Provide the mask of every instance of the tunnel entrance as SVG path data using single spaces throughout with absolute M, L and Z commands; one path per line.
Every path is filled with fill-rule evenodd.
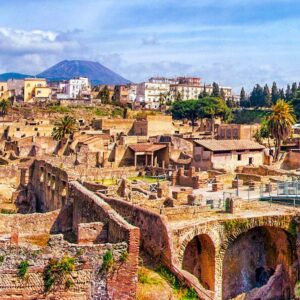
M 292 248 L 288 233 L 281 229 L 273 227 L 256 227 L 240 235 L 230 244 L 225 253 L 223 264 L 223 299 L 231 299 L 243 293 L 248 292 L 256 288 L 260 288 L 267 284 L 269 280 L 274 274 L 277 267 L 282 265 L 282 276 L 276 278 L 281 282 L 275 294 L 280 294 L 278 299 L 286 299 L 286 291 L 291 289 L 290 271 L 292 264 Z
M 215 271 L 215 248 L 213 243 L 211 239 L 208 235 L 203 234 L 194 237 L 188 244 L 185 250 L 184 255 L 183 261 L 182 268 L 197 277 L 199 281 L 203 287 L 209 290 L 214 291 L 214 287 L 215 279 L 214 281 Z

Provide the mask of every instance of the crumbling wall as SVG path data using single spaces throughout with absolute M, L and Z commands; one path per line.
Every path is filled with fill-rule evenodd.
M 141 247 L 153 257 L 153 258 L 160 259 L 166 264 L 170 266 L 171 264 L 171 252 L 169 242 L 170 237 L 169 235 L 165 217 L 150 211 L 134 205 L 128 202 L 110 197 L 106 197 L 103 193 L 98 195 L 106 202 L 116 211 L 125 218 L 130 223 L 140 228 L 141 236 Z

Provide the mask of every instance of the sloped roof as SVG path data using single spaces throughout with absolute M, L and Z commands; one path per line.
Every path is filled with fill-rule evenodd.
M 224 151 L 245 150 L 262 150 L 266 148 L 262 145 L 254 141 L 250 140 L 196 140 L 195 143 L 211 151 Z
M 133 145 L 129 145 L 129 148 L 133 150 L 135 152 L 154 152 L 160 150 L 167 147 L 165 146 L 167 145 L 153 144 L 131 144 Z

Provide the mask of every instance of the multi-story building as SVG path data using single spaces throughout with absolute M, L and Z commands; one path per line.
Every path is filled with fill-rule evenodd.
M 51 94 L 51 90 L 47 85 L 46 79 L 38 78 L 28 78 L 24 79 L 24 102 L 29 102 L 36 101 L 47 100 L 50 98 Z
M 5 98 L 7 98 L 8 94 L 8 91 L 7 82 L 0 82 L 0 98 L 1 100 Z
M 70 79 L 69 81 L 60 82 L 58 86 L 58 90 L 60 91 L 57 95 L 57 99 L 88 99 L 90 98 L 91 90 L 90 84 L 88 78 L 83 77 L 79 77 L 79 78 Z
M 143 103 L 144 103 L 145 107 L 151 109 L 158 109 L 160 105 L 160 101 L 161 95 L 164 95 L 169 93 L 170 89 L 170 84 L 167 80 L 166 78 L 151 78 L 148 82 L 144 82 L 140 84 L 137 85 L 137 94 L 136 101 Z
M 128 83 L 128 98 L 129 102 L 133 102 L 136 101 L 137 95 L 137 84 L 130 83 L 129 85 Z
M 19 100 L 24 98 L 24 80 L 22 79 L 9 79 L 7 82 L 7 88 L 10 94 L 10 96 L 15 97 L 16 100 Z
M 116 102 L 116 103 L 121 104 L 125 104 L 129 102 L 129 96 L 128 98 L 129 93 L 129 89 L 128 86 L 124 85 L 116 85 L 115 87 L 114 94 L 114 98 Z

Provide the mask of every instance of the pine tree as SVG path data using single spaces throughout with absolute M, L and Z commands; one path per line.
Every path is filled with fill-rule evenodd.
M 291 88 L 292 94 L 292 98 L 295 98 L 297 93 L 297 84 L 295 81 L 292 85 L 292 90 Z
M 220 92 L 219 85 L 215 82 L 213 82 L 213 86 L 212 95 L 214 97 L 220 97 Z
M 264 105 L 262 106 L 270 107 L 272 103 L 271 100 L 271 96 L 269 88 L 267 84 L 264 87 L 263 93 L 264 97 L 264 101 L 263 99 Z
M 265 106 L 264 101 L 264 91 L 262 87 L 258 84 L 256 84 L 255 88 L 254 86 L 252 93 L 251 91 L 250 100 L 251 106 L 258 107 L 260 107 Z
M 293 98 L 293 94 L 290 86 L 288 83 L 287 88 L 285 93 L 285 97 L 286 101 L 291 101 Z
M 271 95 L 272 103 L 275 104 L 280 97 L 280 96 L 277 86 L 276 82 L 273 82 Z
M 282 89 L 279 89 L 279 93 L 280 99 L 286 100 L 285 99 L 285 95 L 283 87 Z
M 250 107 L 250 103 L 249 99 L 246 94 L 244 87 L 242 87 L 240 94 L 240 106 L 243 107 Z

